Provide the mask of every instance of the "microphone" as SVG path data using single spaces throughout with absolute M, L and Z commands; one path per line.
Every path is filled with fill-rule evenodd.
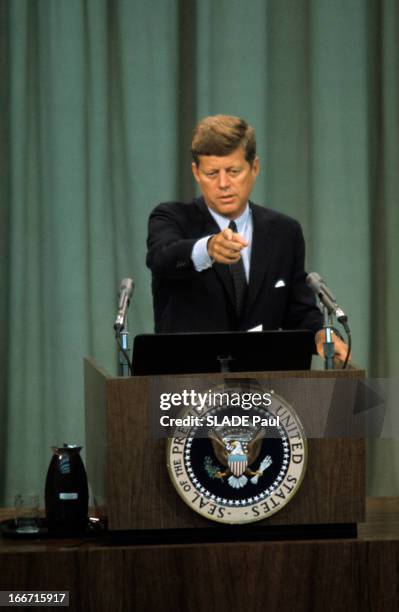
M 126 316 L 131 297 L 133 292 L 134 286 L 133 280 L 129 278 L 126 278 L 121 281 L 119 296 L 118 311 L 114 325 L 114 328 L 117 333 L 119 333 L 124 329 Z
M 315 272 L 307 274 L 306 281 L 307 285 L 311 288 L 328 310 L 334 314 L 339 322 L 343 324 L 347 322 L 348 318 L 340 306 L 336 303 L 336 299 L 330 289 L 326 285 L 320 275 Z

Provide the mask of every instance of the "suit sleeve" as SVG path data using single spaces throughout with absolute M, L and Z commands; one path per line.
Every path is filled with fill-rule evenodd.
M 156 207 L 151 214 L 149 220 L 147 246 L 147 257 L 146 261 L 147 265 L 155 275 L 161 276 L 165 278 L 176 279 L 181 279 L 188 278 L 199 273 L 195 270 L 191 256 L 193 248 L 198 238 L 189 237 L 185 227 L 185 218 L 174 210 L 174 205 L 166 203 Z
M 294 229 L 294 241 L 295 247 L 294 252 L 290 290 L 288 305 L 285 315 L 284 327 L 287 329 L 308 329 L 315 333 L 323 327 L 323 322 L 322 315 L 318 307 L 313 293 L 306 283 L 306 273 L 304 268 L 305 262 L 305 244 L 301 226 L 296 221 Z

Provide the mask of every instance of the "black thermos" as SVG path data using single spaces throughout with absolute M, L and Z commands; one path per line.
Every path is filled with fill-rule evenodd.
M 86 530 L 88 522 L 88 486 L 86 472 L 80 454 L 81 447 L 65 444 L 61 447 L 52 447 L 53 455 L 47 474 L 45 489 L 45 501 L 47 524 L 50 532 L 72 535 L 82 533 Z

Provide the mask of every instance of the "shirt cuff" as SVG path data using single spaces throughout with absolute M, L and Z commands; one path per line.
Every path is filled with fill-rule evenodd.
M 207 245 L 208 241 L 211 236 L 207 236 L 200 239 L 195 243 L 191 253 L 191 257 L 195 270 L 199 272 L 207 269 L 211 267 L 213 262 L 209 254 L 207 249 Z

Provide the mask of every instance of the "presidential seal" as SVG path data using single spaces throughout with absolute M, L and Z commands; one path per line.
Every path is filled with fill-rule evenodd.
M 280 510 L 292 499 L 302 482 L 307 465 L 307 447 L 306 438 L 300 421 L 294 410 L 286 401 L 271 390 L 269 394 L 270 400 L 267 405 L 243 406 L 236 402 L 233 406 L 228 402 L 233 392 L 237 396 L 238 390 L 230 388 L 222 393 L 224 401 L 217 405 L 202 406 L 199 414 L 198 406 L 193 405 L 182 414 L 181 423 L 186 424 L 176 428 L 167 445 L 167 464 L 171 480 L 178 493 L 190 508 L 210 520 L 228 524 L 245 524 L 266 519 Z

